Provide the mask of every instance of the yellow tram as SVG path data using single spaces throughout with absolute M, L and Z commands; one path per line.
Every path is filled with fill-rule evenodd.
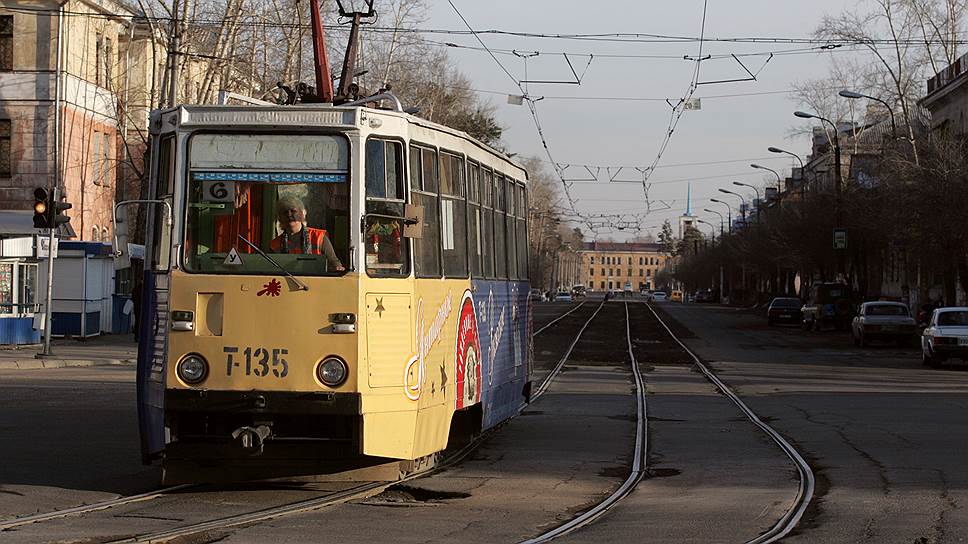
M 457 435 L 470 436 L 515 415 L 529 399 L 531 379 L 531 323 L 529 306 L 526 172 L 505 155 L 458 131 L 406 114 L 392 96 L 383 96 L 392 109 L 369 107 L 375 104 L 251 105 L 185 106 L 154 112 L 151 121 L 150 205 L 138 367 L 138 396 L 144 460 L 164 462 L 166 483 L 325 472 L 387 460 L 419 460 L 444 449 Z

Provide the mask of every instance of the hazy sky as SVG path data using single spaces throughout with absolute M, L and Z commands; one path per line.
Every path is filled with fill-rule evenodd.
M 579 74 L 586 67 L 589 53 L 596 55 L 580 85 L 531 84 L 529 95 L 548 97 L 536 104 L 551 152 L 557 162 L 594 165 L 646 166 L 653 161 L 668 126 L 671 109 L 662 98 L 679 99 L 686 91 L 696 64 L 682 59 L 683 55 L 697 55 L 697 44 L 621 43 L 481 35 L 488 48 L 542 52 L 528 62 L 528 79 L 573 80 L 573 76 L 560 52 L 568 52 Z M 701 85 L 694 96 L 702 98 L 702 111 L 686 111 L 659 165 L 650 178 L 653 210 L 643 226 L 655 227 L 684 213 L 688 180 L 692 180 L 693 206 L 701 217 L 718 225 L 718 217 L 701 211 L 721 187 L 728 187 L 735 180 L 762 186 L 776 177 L 748 166 L 754 161 L 788 174 L 794 159 L 766 152 L 769 145 L 785 148 L 804 156 L 810 151 L 806 137 L 790 138 L 791 128 L 804 125 L 791 113 L 800 107 L 787 92 L 794 81 L 825 76 L 832 55 L 856 55 L 850 52 L 823 53 L 806 52 L 775 56 L 764 66 L 767 56 L 742 58 L 748 69 L 759 73 L 756 81 Z M 453 0 L 475 30 L 496 29 L 536 33 L 641 33 L 694 36 L 699 34 L 703 4 L 702 0 L 597 2 L 563 0 Z M 809 37 L 821 18 L 857 4 L 846 0 L 708 0 L 706 37 Z M 583 213 L 644 212 L 643 191 L 639 183 L 575 183 L 573 192 Z M 505 127 L 504 140 L 512 152 L 546 158 L 527 106 L 508 105 L 505 94 L 485 94 L 497 107 L 499 120 Z M 478 90 L 519 94 L 517 87 L 486 52 L 452 48 L 450 53 Z M 707 43 L 703 54 L 721 55 L 801 49 L 810 45 Z M 729 57 L 702 62 L 700 81 L 748 77 L 741 66 Z M 430 17 L 424 27 L 462 29 L 464 25 L 446 0 L 431 0 Z M 498 58 L 517 80 L 524 78 L 524 60 L 499 53 Z M 630 97 L 660 99 L 651 101 L 567 100 L 556 97 Z M 479 46 L 473 36 L 429 36 L 429 38 L 464 45 Z M 674 57 L 670 58 L 607 58 L 609 54 Z M 626 181 L 642 179 L 633 169 L 618 176 Z M 572 168 L 568 174 L 587 178 L 586 171 Z M 686 163 L 736 161 L 709 165 L 681 165 Z M 720 95 L 775 93 L 725 98 Z M 614 233 L 610 236 L 622 240 L 628 233 Z M 662 200 L 672 208 L 660 211 Z M 718 194 L 737 203 L 740 199 Z

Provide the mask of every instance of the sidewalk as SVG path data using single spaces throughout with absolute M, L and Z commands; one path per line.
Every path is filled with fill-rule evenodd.
M 55 368 L 107 365 L 135 365 L 137 358 L 137 346 L 131 334 L 126 335 L 103 335 L 86 340 L 66 339 L 56 339 L 52 341 L 51 351 L 53 356 L 39 360 L 33 356 L 43 350 L 43 344 L 0 348 L 0 370 Z

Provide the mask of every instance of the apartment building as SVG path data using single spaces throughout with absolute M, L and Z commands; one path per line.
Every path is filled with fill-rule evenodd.
M 579 253 L 581 261 L 580 271 L 582 283 L 592 290 L 624 289 L 628 285 L 634 290 L 655 288 L 655 277 L 665 265 L 670 256 L 663 252 L 660 244 L 631 242 L 595 242 L 585 242 Z

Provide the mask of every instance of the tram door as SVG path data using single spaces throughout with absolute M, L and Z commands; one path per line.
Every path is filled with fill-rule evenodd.
M 163 452 L 166 444 L 164 415 L 165 376 L 167 363 L 168 306 L 171 247 L 171 230 L 167 205 L 151 205 L 146 210 L 149 228 L 145 268 L 142 280 L 137 373 L 137 393 L 139 425 L 143 463 L 148 464 Z M 173 199 L 177 141 L 174 132 L 152 138 L 151 198 L 165 201 L 171 204 Z

